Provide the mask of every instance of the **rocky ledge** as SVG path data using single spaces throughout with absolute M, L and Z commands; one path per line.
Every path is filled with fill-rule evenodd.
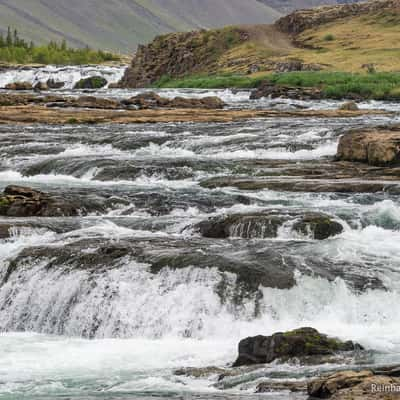
M 343 135 L 340 139 L 336 158 L 339 160 L 352 161 L 367 163 L 372 166 L 396 166 L 400 165 L 400 126 L 384 127 L 372 129 L 367 129 L 353 131 Z
M 45 217 L 56 216 L 73 216 L 78 215 L 78 206 L 69 202 L 62 198 L 51 196 L 40 191 L 25 187 L 17 186 L 7 186 L 0 198 L 0 215 L 10 217 L 24 217 L 41 216 Z M 4 227 L 4 235 L 7 227 Z
M 239 343 L 239 353 L 238 357 L 233 365 L 235 367 L 246 365 L 270 363 L 278 359 L 282 361 L 294 358 L 299 358 L 311 356 L 318 356 L 333 355 L 338 352 L 358 351 L 363 349 L 362 345 L 348 341 L 344 342 L 338 339 L 329 337 L 327 335 L 319 333 L 316 329 L 310 328 L 301 328 L 296 330 L 280 333 L 276 333 L 271 336 L 263 336 L 261 335 L 244 339 Z
M 306 235 L 318 240 L 322 240 L 341 233 L 344 230 L 341 224 L 333 220 L 330 216 L 320 213 L 316 213 L 310 212 L 306 213 L 286 212 L 267 211 L 249 214 L 233 214 L 228 216 L 216 217 L 198 223 L 195 227 L 204 237 L 213 238 L 218 238 L 239 237 L 247 239 L 258 238 L 273 238 L 278 236 L 279 229 L 286 226 L 288 230 L 293 231 L 301 235 Z

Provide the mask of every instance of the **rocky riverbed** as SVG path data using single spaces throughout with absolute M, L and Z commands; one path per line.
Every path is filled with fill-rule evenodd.
M 250 99 L 250 92 L 174 90 L 157 92 L 111 89 L 88 91 L 59 90 L 0 94 L 0 332 L 0 395 L 8 399 L 32 398 L 111 399 L 183 398 L 192 399 L 305 399 L 310 395 L 336 399 L 363 398 L 373 383 L 397 384 L 396 365 L 400 364 L 399 324 L 393 313 L 399 301 L 400 185 L 397 142 L 400 107 L 394 103 L 358 103 L 359 110 L 338 110 L 343 102 L 327 102 L 323 100 Z M 280 332 L 280 347 L 271 352 L 245 353 L 251 364 L 232 367 L 238 356 L 238 345 L 244 338 L 263 338 L 250 341 L 253 349 L 271 348 L 270 336 Z M 312 326 L 311 337 L 303 340 L 295 329 Z M 281 352 L 292 347 L 306 349 L 306 354 Z

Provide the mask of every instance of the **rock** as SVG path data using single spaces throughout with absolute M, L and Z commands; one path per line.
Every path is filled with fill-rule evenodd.
M 208 377 L 214 375 L 221 375 L 230 372 L 226 369 L 217 367 L 214 367 L 210 366 L 212 367 L 192 368 L 190 367 L 186 368 L 182 368 L 174 371 L 174 375 L 179 376 L 187 376 L 191 377 L 198 378 Z
M 119 83 L 117 82 L 112 82 L 114 83 L 110 83 L 108 86 L 108 89 L 119 89 L 120 87 Z
M 13 225 L 12 224 L 0 222 L 0 239 L 10 238 L 10 232 L 13 227 Z M 0 206 L 1 208 L 1 204 Z
M 187 108 L 216 109 L 222 109 L 226 105 L 219 97 L 208 97 L 197 99 L 193 99 L 180 97 L 176 97 L 173 99 L 164 98 L 153 92 L 144 92 L 128 99 L 122 100 L 121 103 L 125 106 L 129 107 L 133 106 L 138 109 L 170 108 L 183 109 Z
M 49 78 L 46 83 L 49 89 L 60 89 L 64 87 L 65 85 L 65 83 L 60 81 L 54 81 L 56 80 Z
M 319 240 L 323 240 L 336 235 L 340 234 L 343 230 L 343 226 L 339 223 L 335 221 L 329 216 L 324 214 L 318 213 L 308 213 L 303 216 L 293 225 L 293 229 L 298 232 L 302 233 L 306 235 L 310 234 L 315 239 Z
M 42 82 L 38 82 L 34 87 L 34 90 L 39 91 L 45 91 L 49 89 L 49 88 L 46 83 Z
M 308 88 L 296 87 L 280 85 L 276 85 L 268 81 L 263 81 L 260 85 L 256 90 L 251 93 L 250 99 L 254 100 L 262 98 L 277 98 L 281 97 L 299 100 L 313 100 L 320 99 L 324 97 L 321 89 L 317 88 Z
M 14 83 L 6 84 L 5 89 L 10 90 L 32 90 L 33 88 L 32 84 L 29 82 L 16 82 Z
M 312 328 L 301 328 L 296 330 L 281 333 L 277 333 L 271 336 L 260 336 L 246 338 L 239 343 L 239 355 L 233 366 L 236 367 L 245 365 L 269 363 L 275 360 L 317 355 L 328 355 L 340 352 L 359 350 L 364 349 L 360 345 L 351 341 L 343 342 L 339 340 L 320 333 L 316 330 Z
M 226 216 L 211 218 L 205 221 L 198 223 L 195 227 L 204 237 L 213 238 L 218 238 L 239 237 L 247 239 L 258 238 L 272 238 L 277 237 L 279 228 L 292 220 L 292 230 L 305 235 L 310 235 L 315 239 L 322 240 L 340 233 L 343 231 L 342 225 L 335 221 L 329 216 L 321 213 L 305 213 L 305 214 L 293 212 L 286 213 L 273 211 L 266 211 L 264 212 L 249 214 L 234 214 Z
M 372 370 L 366 370 L 362 371 L 341 371 L 328 376 L 317 379 L 308 384 L 308 393 L 312 398 L 319 399 L 346 400 L 391 400 L 398 399 L 400 388 L 400 379 L 384 375 L 375 374 Z
M 74 89 L 98 89 L 102 88 L 106 86 L 108 82 L 106 79 L 101 76 L 92 76 L 94 77 L 85 78 L 80 80 L 75 84 Z
M 15 186 L 7 186 L 0 198 L 0 215 L 11 217 L 54 216 L 73 216 L 78 215 L 78 207 L 61 198 L 51 196 L 36 190 L 27 187 Z
M 307 381 L 280 381 L 272 380 L 270 381 L 265 381 L 258 384 L 256 388 L 256 393 L 263 393 L 280 392 L 284 391 L 297 392 L 307 392 Z
M 400 164 L 400 127 L 394 127 L 392 128 L 380 128 L 368 130 L 359 130 L 348 133 L 340 137 L 336 158 L 338 160 L 363 162 L 373 166 L 388 166 Z
M 238 189 L 247 191 L 267 189 L 278 191 L 298 192 L 329 193 L 375 193 L 384 191 L 393 192 L 399 189 L 396 183 L 381 182 L 377 180 L 365 180 L 343 179 L 338 179 L 330 181 L 326 181 L 314 179 L 294 179 L 280 180 L 257 178 L 244 178 L 222 177 L 217 177 L 204 180 L 200 182 L 200 186 L 210 189 L 214 189 L 220 187 L 234 187 Z
M 350 101 L 343 104 L 339 107 L 339 110 L 346 111 L 357 111 L 360 109 L 355 101 Z

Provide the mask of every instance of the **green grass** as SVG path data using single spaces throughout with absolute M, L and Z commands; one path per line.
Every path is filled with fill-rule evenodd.
M 340 99 L 353 95 L 368 99 L 400 99 L 400 73 L 385 73 L 363 74 L 357 74 L 341 72 L 295 72 L 293 73 L 275 74 L 270 76 L 269 80 L 273 83 L 281 85 L 308 87 L 317 87 L 322 89 L 325 96 L 329 98 Z
M 352 96 L 359 96 L 366 99 L 387 100 L 394 99 L 400 99 L 400 73 L 388 73 L 358 74 L 339 72 L 293 72 L 289 73 L 284 73 L 255 76 L 239 75 L 223 75 L 207 76 L 209 75 L 190 76 L 179 79 L 172 79 L 168 77 L 164 77 L 155 83 L 153 87 L 162 88 L 198 88 L 202 89 L 235 88 L 257 88 L 263 81 L 267 80 L 275 84 L 279 85 L 303 87 L 314 87 L 321 88 L 327 98 L 340 99 Z

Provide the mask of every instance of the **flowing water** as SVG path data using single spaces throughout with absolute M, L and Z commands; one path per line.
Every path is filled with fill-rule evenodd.
M 339 136 L 349 128 L 398 122 L 397 115 L 340 119 L 280 118 L 220 124 L 192 123 L 113 126 L 0 126 L 0 190 L 10 184 L 24 185 L 62 196 L 79 204 L 82 216 L 65 218 L 0 219 L 14 225 L 11 238 L 0 240 L 0 351 L 0 399 L 140 399 L 157 398 L 198 399 L 251 399 L 258 382 L 266 378 L 302 379 L 319 371 L 365 364 L 387 364 L 400 362 L 399 320 L 396 313 L 400 299 L 400 197 L 394 194 L 293 193 L 265 190 L 241 190 L 230 187 L 205 190 L 199 182 L 218 176 L 253 176 L 275 171 L 275 178 L 285 179 L 285 170 L 320 165 L 335 154 Z M 266 334 L 310 325 L 328 334 L 357 341 L 373 351 L 366 355 L 322 365 L 272 364 L 219 383 L 216 376 L 197 379 L 173 374 L 178 367 L 227 366 L 235 360 L 239 340 L 249 335 Z M 203 239 L 192 226 L 210 217 L 237 212 L 253 212 L 263 210 L 288 211 L 321 211 L 331 215 L 345 227 L 342 234 L 321 242 L 283 227 L 276 238 L 240 239 L 240 226 L 231 239 Z M 251 103 L 247 92 L 163 91 L 167 95 L 201 96 L 217 93 L 232 107 L 258 107 L 267 104 L 282 108 L 298 107 L 299 103 L 280 100 Z M 241 268 L 250 273 L 269 267 L 293 271 L 296 284 L 281 288 L 265 287 L 256 280 L 244 286 Z M 334 108 L 335 102 L 301 103 L 301 107 Z M 367 103 L 363 107 L 400 109 L 397 104 Z M 101 91 L 111 97 L 128 96 L 135 91 Z M 287 392 L 265 397 L 278 399 L 293 398 Z

